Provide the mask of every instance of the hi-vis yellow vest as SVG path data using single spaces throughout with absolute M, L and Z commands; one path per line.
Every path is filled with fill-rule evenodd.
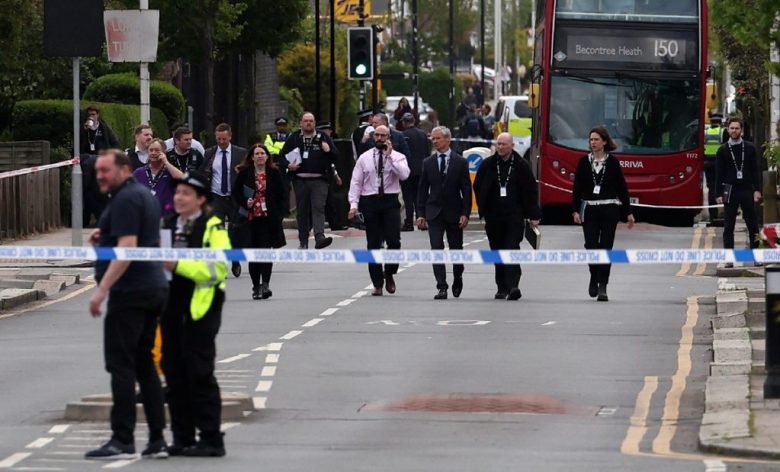
M 715 156 L 721 144 L 721 139 L 722 127 L 709 127 L 705 132 L 705 137 L 704 154 L 707 156 Z
M 191 316 L 194 321 L 198 321 L 207 313 L 211 306 L 217 289 L 225 291 L 225 280 L 227 276 L 229 261 L 221 260 L 216 261 L 194 260 L 179 260 L 175 269 L 176 274 L 189 279 L 196 283 L 190 305 Z M 211 216 L 207 222 L 203 237 L 202 247 L 212 249 L 232 249 L 228 233 L 223 226 L 222 220 L 215 216 Z
M 272 156 L 278 156 L 280 153 L 286 141 L 274 141 L 270 133 L 266 137 L 264 144 L 268 148 L 269 152 Z

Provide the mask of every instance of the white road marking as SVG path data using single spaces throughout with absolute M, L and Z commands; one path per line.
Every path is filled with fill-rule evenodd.
M 705 472 L 727 472 L 727 467 L 725 463 L 719 460 L 704 460 L 705 468 Z
M 133 459 L 124 460 L 120 460 L 112 462 L 102 467 L 102 468 L 109 469 L 114 469 L 121 468 L 134 463 L 140 460 L 140 457 L 137 457 Z
M 236 422 L 226 422 L 228 423 L 223 423 L 221 426 L 221 431 L 226 431 L 235 427 L 240 426 L 240 423 Z
M 15 453 L 0 462 L 0 469 L 6 468 L 10 468 L 25 459 L 31 455 L 31 453 L 23 452 L 25 453 Z
M 401 273 L 407 269 L 405 268 L 399 268 L 396 273 Z
M 283 345 L 283 343 L 268 343 L 270 344 L 253 349 L 253 351 L 265 351 L 276 352 L 280 351 Z
M 312 327 L 313 327 L 320 323 L 322 320 L 323 322 L 323 318 L 315 318 L 311 320 L 310 320 L 301 326 L 305 328 Z
M 342 307 L 347 306 L 356 301 L 356 299 L 345 299 L 336 304 L 337 306 L 341 306 Z
M 38 449 L 43 447 L 47 445 L 52 442 L 55 438 L 43 437 L 42 437 L 37 439 L 25 446 L 28 449 Z
M 251 354 L 242 353 L 242 354 L 237 355 L 229 358 L 218 361 L 217 363 L 223 364 L 227 363 L 231 363 L 239 360 L 247 358 L 251 356 Z
M 261 380 L 263 381 L 259 381 L 257 386 L 255 390 L 257 392 L 266 392 L 270 391 L 271 387 L 272 387 L 273 381 L 269 381 Z
M 293 330 L 278 339 L 286 340 L 290 340 L 296 337 L 301 334 L 302 334 L 302 331 L 298 330 Z
M 55 467 L 16 467 L 12 470 L 19 471 L 28 471 L 32 472 L 37 471 L 37 472 L 58 471 L 62 471 L 66 470 L 65 468 Z
M 70 425 L 66 424 L 59 424 L 61 425 L 56 425 L 51 428 L 48 432 L 50 433 L 48 434 L 61 434 L 65 432 L 69 429 Z
M 367 286 L 363 289 L 366 290 L 373 290 L 374 286 L 372 284 Z
M 319 315 L 317 316 L 321 317 L 325 317 L 330 316 L 336 313 L 339 309 L 340 308 L 328 308 Z M 357 294 L 352 296 L 354 297 L 352 298 L 357 298 Z M 363 292 L 358 292 L 361 293 Z
M 280 355 L 278 354 L 267 354 L 265 359 L 265 363 L 268 364 L 275 364 L 279 362 Z
M 367 295 L 370 292 L 362 290 L 364 291 L 360 291 L 354 294 L 351 298 L 361 298 Z
M 403 268 L 410 268 L 415 266 L 415 263 L 407 263 L 403 265 Z
M 398 326 L 401 324 L 395 322 L 391 320 L 380 320 L 378 321 L 368 322 L 364 324 L 371 325 L 380 324 L 390 326 Z
M 264 366 L 261 372 L 260 376 L 263 377 L 272 377 L 275 375 L 277 367 L 275 366 Z
M 596 416 L 602 417 L 607 416 L 612 416 L 617 412 L 618 408 L 616 407 L 601 407 L 597 413 Z
M 544 323 L 540 326 L 551 326 L 556 324 L 556 322 L 554 321 L 550 321 L 545 323 Z
M 258 410 L 264 409 L 266 408 L 267 398 L 265 397 L 253 397 L 253 404 L 255 409 Z
M 436 324 L 439 326 L 482 326 L 492 323 L 487 320 L 446 320 L 444 321 L 438 321 Z

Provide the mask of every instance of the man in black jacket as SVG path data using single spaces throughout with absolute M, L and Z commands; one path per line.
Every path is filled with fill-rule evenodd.
M 185 173 L 191 171 L 200 169 L 203 165 L 204 159 L 203 154 L 199 151 L 193 148 L 193 133 L 189 128 L 183 127 L 179 127 L 173 132 L 174 145 L 173 149 L 167 151 L 166 156 L 169 161 L 180 170 Z
M 279 166 L 292 174 L 297 208 L 297 219 L 300 245 L 298 249 L 308 249 L 309 230 L 313 227 L 315 239 L 315 249 L 327 248 L 332 242 L 332 238 L 324 235 L 325 219 L 325 208 L 328 191 L 327 174 L 336 162 L 337 152 L 333 141 L 325 134 L 315 130 L 316 120 L 313 113 L 305 112 L 301 117 L 299 130 L 291 134 L 280 153 Z
M 742 207 L 743 217 L 748 228 L 750 247 L 755 248 L 759 246 L 756 237 L 759 229 L 754 203 L 758 203 L 761 198 L 761 175 L 759 169 L 758 155 L 755 146 L 751 143 L 742 139 L 743 123 L 741 119 L 736 117 L 730 117 L 727 123 L 727 129 L 730 139 L 718 149 L 716 156 L 716 183 L 717 203 L 725 205 L 725 213 L 723 235 L 724 248 L 734 249 L 734 231 L 738 209 Z
M 97 107 L 91 106 L 87 108 L 87 119 L 83 126 L 80 135 L 80 148 L 81 154 L 92 154 L 97 155 L 101 151 L 108 149 L 116 149 L 120 148 L 119 142 L 114 132 L 100 117 L 100 113 Z
M 431 149 L 431 144 L 425 132 L 424 132 L 414 125 L 415 117 L 410 113 L 405 113 L 402 118 L 405 128 L 402 133 L 407 141 L 410 153 L 407 157 L 407 161 L 410 168 L 410 175 L 406 180 L 401 182 L 405 213 L 405 217 L 404 224 L 401 231 L 413 231 L 415 216 L 419 217 L 421 214 L 418 207 L 418 189 L 423 166 L 423 160 L 430 155 Z
M 134 170 L 144 166 L 149 160 L 148 148 L 153 138 L 153 131 L 150 125 L 142 124 L 135 128 L 134 133 L 134 138 L 135 146 L 127 149 L 126 152 L 131 162 L 132 169 Z
M 529 219 L 533 227 L 538 226 L 541 214 L 538 204 L 538 189 L 530 167 L 526 161 L 513 150 L 513 141 L 510 133 L 503 133 L 498 136 L 496 144 L 496 152 L 482 163 L 475 178 L 474 186 L 480 217 L 485 219 L 485 228 L 491 250 L 518 250 L 523 237 L 525 218 Z M 495 264 L 495 281 L 498 288 L 495 299 L 518 300 L 521 296 L 519 282 L 522 272 L 519 264 Z
M 448 128 L 441 126 L 432 130 L 431 138 L 436 152 L 424 160 L 419 186 L 418 215 L 417 224 L 422 227 L 428 225 L 431 249 L 438 250 L 444 249 L 444 237 L 445 231 L 450 250 L 458 250 L 463 248 L 463 229 L 467 226 L 472 204 L 472 195 L 468 161 L 450 149 L 451 133 Z M 439 292 L 433 298 L 439 300 L 448 298 L 448 285 L 446 279 L 446 270 L 444 264 L 433 264 L 433 270 Z M 454 297 L 459 297 L 463 287 L 462 275 L 465 267 L 461 264 L 454 264 L 453 269 L 453 279 L 452 292 Z

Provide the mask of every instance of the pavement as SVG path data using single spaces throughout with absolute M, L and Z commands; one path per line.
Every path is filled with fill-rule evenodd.
M 699 446 L 701 450 L 713 453 L 775 459 L 780 458 L 780 399 L 764 399 L 763 388 L 765 378 L 766 322 L 764 267 L 737 267 L 730 269 L 721 266 L 717 268 L 718 282 L 718 291 L 714 298 L 716 313 L 712 320 L 713 344 L 713 356 L 705 393 L 705 409 L 699 434 Z M 746 232 L 743 224 L 735 234 L 735 245 L 740 248 L 746 245 Z

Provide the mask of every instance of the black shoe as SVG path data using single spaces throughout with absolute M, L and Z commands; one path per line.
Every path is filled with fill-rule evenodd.
M 330 237 L 323 237 L 321 238 L 315 242 L 315 249 L 322 249 L 327 247 L 331 245 L 334 238 Z
M 383 296 L 382 287 L 374 287 L 374 288 L 371 294 L 373 296 Z
M 392 274 L 385 274 L 385 288 L 389 294 L 394 294 L 396 291 L 396 285 Z
M 168 447 L 168 453 L 170 457 L 177 456 L 182 456 L 184 450 L 195 445 L 194 441 L 183 443 L 174 441 L 174 443 Z
M 507 300 L 514 301 L 520 299 L 522 295 L 520 289 L 518 288 L 512 288 L 507 296 Z
M 589 284 L 588 291 L 589 296 L 592 298 L 596 297 L 598 294 L 598 284 L 594 277 L 591 277 Z
M 224 446 L 218 445 L 210 445 L 200 440 L 196 445 L 185 448 L 182 452 L 182 455 L 186 457 L 222 457 L 226 455 L 226 452 Z
M 299 245 L 298 249 L 301 250 L 308 250 L 308 242 L 304 243 L 305 242 L 301 242 Z
M 102 460 L 119 460 L 134 459 L 137 458 L 135 446 L 132 444 L 125 444 L 115 439 L 111 439 L 99 448 L 89 451 L 85 455 L 85 459 Z
M 726 263 L 725 262 L 724 268 L 729 269 L 734 268 L 734 264 L 730 262 Z
M 452 293 L 455 298 L 457 298 L 461 295 L 463 287 L 463 282 L 462 277 L 455 277 L 452 286 Z
M 240 263 L 236 261 L 235 260 L 232 264 L 232 268 L 231 269 L 232 273 L 236 278 L 240 277 L 242 269 Z
M 410 223 L 405 223 L 402 227 L 400 231 L 405 232 L 410 232 L 414 231 L 414 226 Z
M 270 298 L 273 294 L 269 287 L 269 284 L 263 282 L 261 290 L 262 295 L 262 299 L 266 299 Z
M 598 286 L 598 294 L 597 301 L 609 301 L 607 293 L 606 284 L 601 284 L 601 282 Z
M 448 294 L 447 289 L 439 289 L 438 293 L 434 296 L 435 301 L 436 300 L 444 300 L 448 298 Z
M 496 293 L 494 297 L 496 299 L 502 299 L 500 300 L 506 299 L 508 295 L 507 291 L 499 289 Z
M 260 291 L 260 286 L 258 285 L 253 285 L 252 290 L 252 299 L 257 300 L 258 300 L 261 298 Z
M 141 454 L 142 458 L 149 459 L 166 459 L 169 457 L 169 453 L 167 445 L 164 439 L 161 439 L 156 441 L 148 443 L 146 447 Z

